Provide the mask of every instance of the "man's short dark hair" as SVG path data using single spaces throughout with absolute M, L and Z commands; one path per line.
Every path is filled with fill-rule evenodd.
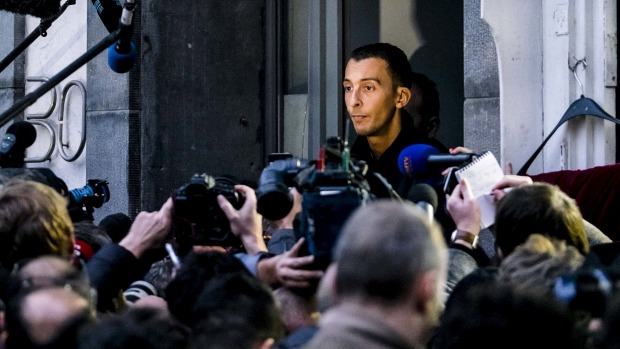
M 388 43 L 374 43 L 359 47 L 352 51 L 350 58 L 355 61 L 358 61 L 371 58 L 377 58 L 385 60 L 387 63 L 389 73 L 393 80 L 395 87 L 405 87 L 410 88 L 412 81 L 412 73 L 410 64 L 406 55 L 401 49 Z

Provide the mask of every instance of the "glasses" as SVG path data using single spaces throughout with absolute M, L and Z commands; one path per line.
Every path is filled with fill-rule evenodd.
M 73 258 L 73 263 L 67 264 L 59 264 L 50 267 L 48 273 L 44 274 L 37 270 L 28 270 L 27 265 L 37 259 L 32 259 L 21 261 L 15 264 L 10 276 L 17 282 L 18 292 L 25 293 L 44 288 L 63 288 L 74 292 L 88 301 L 91 310 L 95 311 L 97 302 L 97 291 L 90 286 L 90 281 L 84 261 L 79 258 Z M 80 266 L 75 268 L 74 263 L 76 263 Z M 50 265 L 54 261 L 50 260 Z M 60 261 L 66 261 L 61 259 Z

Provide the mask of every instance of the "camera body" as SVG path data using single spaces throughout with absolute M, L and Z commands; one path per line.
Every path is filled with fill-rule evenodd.
M 174 205 L 173 222 L 173 232 L 178 244 L 190 245 L 241 246 L 240 240 L 231 232 L 229 221 L 217 203 L 217 196 L 221 194 L 231 203 L 234 208 L 239 209 L 243 206 L 244 197 L 234 190 L 235 181 L 224 177 L 214 177 L 204 174 L 194 174 L 188 182 L 173 192 L 172 196 Z
M 620 287 L 620 275 L 617 269 L 602 267 L 583 267 L 570 274 L 564 275 L 557 278 L 555 283 L 554 292 L 557 299 L 567 304 L 570 309 L 585 311 L 593 317 L 599 317 L 604 313 L 608 302 Z
M 87 220 L 93 220 L 93 216 L 94 208 L 100 208 L 105 203 L 109 201 L 110 197 L 109 182 L 102 179 L 88 179 L 87 184 L 83 187 L 70 190 L 68 196 L 69 200 L 68 207 L 71 216 L 74 221 Z
M 293 205 L 293 198 L 289 190 L 294 186 L 302 196 L 302 209 L 299 215 L 299 235 L 306 238 L 305 253 L 315 256 L 314 267 L 325 268 L 331 260 L 332 250 L 336 243 L 341 229 L 352 212 L 360 206 L 378 197 L 387 196 L 391 188 L 380 188 L 389 185 L 380 175 L 369 172 L 365 163 L 354 163 L 349 160 L 348 151 L 340 137 L 331 137 L 321 151 L 318 160 L 313 161 L 291 158 L 275 161 L 262 171 L 257 192 L 257 211 L 269 220 L 281 219 L 289 213 Z M 378 190 L 372 190 L 369 180 L 378 184 Z

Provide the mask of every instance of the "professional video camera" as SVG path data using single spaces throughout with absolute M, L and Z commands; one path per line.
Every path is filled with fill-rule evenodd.
M 570 274 L 561 276 L 556 279 L 554 290 L 556 298 L 568 305 L 569 308 L 574 310 L 585 311 L 593 317 L 600 317 L 606 308 L 608 302 L 616 291 L 620 288 L 620 273 L 617 269 L 606 267 L 595 267 L 587 266 L 581 268 Z
M 92 214 L 95 208 L 99 208 L 105 203 L 109 201 L 110 197 L 109 182 L 102 179 L 88 179 L 86 185 L 81 188 L 76 188 L 69 191 L 69 201 L 68 208 L 74 221 L 85 220 L 93 220 Z
M 243 196 L 234 190 L 235 183 L 232 179 L 224 177 L 215 177 L 205 174 L 194 174 L 188 183 L 175 190 L 172 195 L 174 205 L 173 222 L 173 232 L 178 243 L 184 245 L 207 245 L 233 247 L 241 246 L 241 242 L 231 231 L 229 221 L 217 203 L 217 196 L 221 194 L 237 209 L 241 208 L 245 200 Z
M 331 260 L 332 249 L 346 220 L 356 208 L 376 198 L 383 197 L 398 197 L 384 178 L 380 175 L 369 171 L 365 162 L 353 163 L 349 158 L 349 151 L 340 137 L 332 137 L 327 140 L 326 146 L 321 148 L 318 161 L 310 161 L 293 158 L 276 160 L 262 171 L 257 192 L 257 209 L 266 219 L 275 220 L 283 218 L 289 213 L 293 205 L 293 199 L 289 188 L 294 187 L 302 194 L 302 210 L 300 216 L 299 234 L 306 238 L 307 253 L 315 256 L 315 265 L 323 269 Z

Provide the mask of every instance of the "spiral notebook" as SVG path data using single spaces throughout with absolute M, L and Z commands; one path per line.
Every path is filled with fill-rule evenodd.
M 504 175 L 500 165 L 495 157 L 490 151 L 486 151 L 473 160 L 471 163 L 459 169 L 455 172 L 455 176 L 459 180 L 463 178 L 467 179 L 472 191 L 473 195 L 477 200 L 481 209 L 481 229 L 486 228 L 493 224 L 495 219 L 495 206 L 494 197 L 491 193 L 493 187 Z

